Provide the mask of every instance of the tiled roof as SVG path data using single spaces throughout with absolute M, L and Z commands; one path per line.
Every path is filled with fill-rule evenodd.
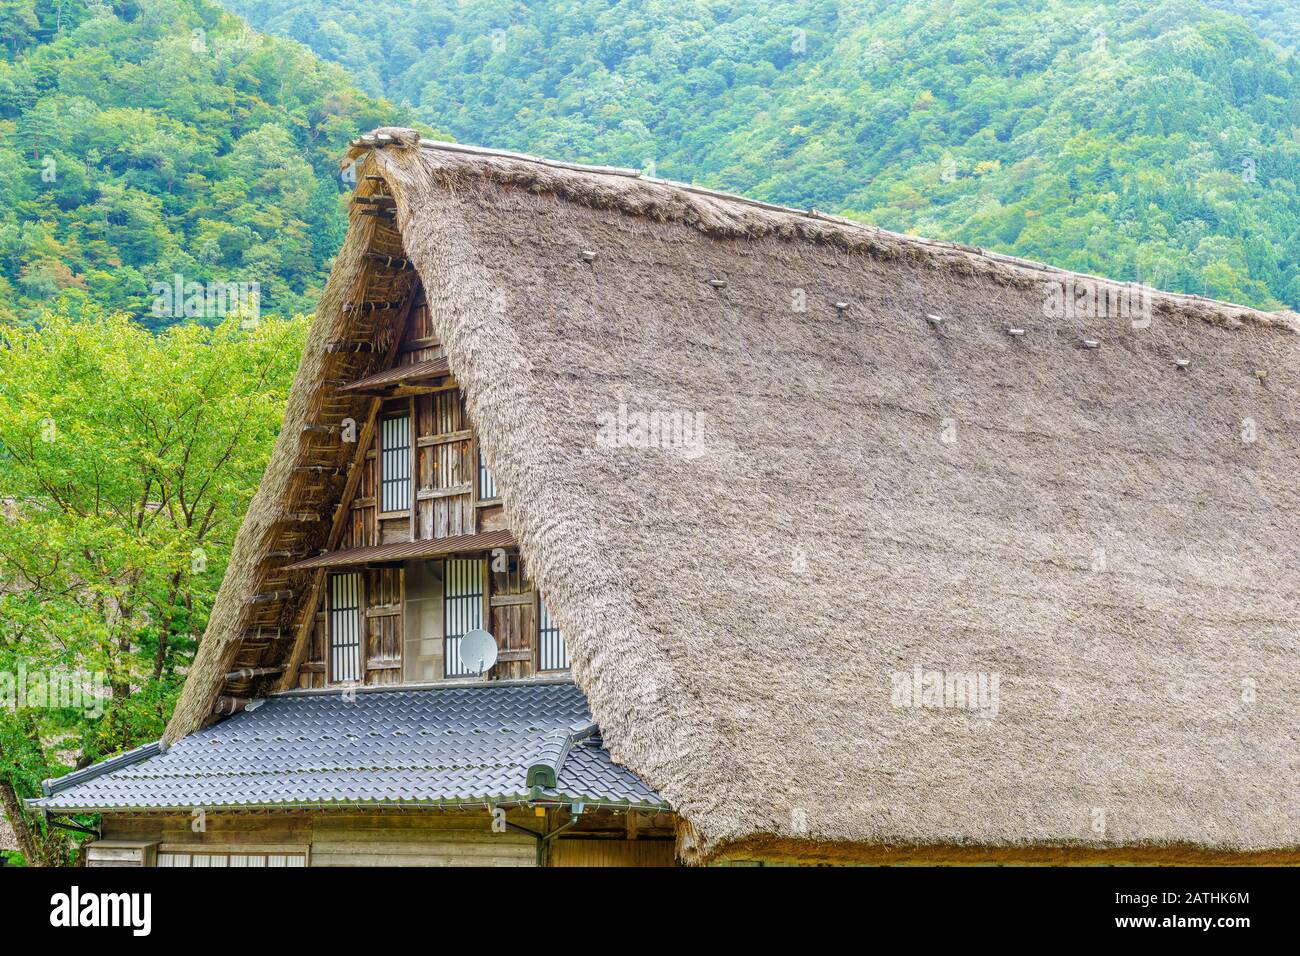
M 294 694 L 269 697 L 260 706 L 182 739 L 163 753 L 146 747 L 134 761 L 122 766 L 124 755 L 96 775 L 95 768 L 47 783 L 47 795 L 31 804 L 53 810 L 173 809 L 375 805 L 412 806 L 538 800 L 665 808 L 665 802 L 632 773 L 614 763 L 598 741 L 583 692 L 571 682 L 501 683 L 422 689 Z M 529 788 L 530 768 L 543 787 Z

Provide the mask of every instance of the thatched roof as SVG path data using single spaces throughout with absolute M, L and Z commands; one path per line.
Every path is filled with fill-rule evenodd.
M 365 251 L 408 256 L 414 261 L 522 550 L 566 634 L 575 671 L 612 755 L 660 792 L 682 817 L 681 850 L 691 858 L 752 853 L 869 857 L 883 846 L 1293 852 L 1300 844 L 1297 801 L 1300 586 L 1300 340 L 1294 320 L 1187 296 L 1155 294 L 1148 321 L 1045 316 L 1049 285 L 1076 280 L 1044 266 L 611 171 L 418 141 L 410 131 L 383 130 L 354 149 L 364 190 L 381 186 L 397 200 L 393 234 L 358 212 L 328 285 L 268 475 L 253 505 L 169 736 L 191 733 L 209 713 L 239 636 L 271 520 L 295 488 L 289 469 L 302 453 L 301 423 L 332 399 L 322 382 L 325 340 L 371 335 L 341 303 L 366 285 Z M 686 426 L 685 448 L 609 442 L 651 411 Z M 965 675 L 980 707 L 948 706 Z M 949 699 L 923 692 L 946 675 Z
M 14 850 L 18 850 L 17 840 L 16 836 L 11 826 L 2 812 L 0 812 L 0 851 Z

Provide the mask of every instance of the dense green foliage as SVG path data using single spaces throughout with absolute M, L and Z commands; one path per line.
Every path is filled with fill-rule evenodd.
M 337 162 L 349 137 L 396 118 L 389 106 L 355 91 L 342 69 L 322 64 L 296 43 L 262 37 L 207 0 L 130 0 L 110 6 L 83 0 L 2 0 L 0 9 L 0 206 L 0 318 L 30 318 L 59 299 L 133 313 L 158 326 L 175 320 L 153 316 L 154 283 L 191 282 L 258 283 L 263 311 L 285 315 L 310 312 L 346 226 Z
M 19 799 L 37 794 L 41 780 L 159 736 L 206 622 L 235 534 L 270 452 L 307 325 L 305 318 L 275 318 L 309 311 L 344 233 L 347 183 L 337 172 L 345 142 L 362 130 L 404 118 L 380 101 L 356 92 L 345 72 L 287 40 L 262 38 L 206 0 L 127 0 L 111 6 L 79 0 L 0 0 L 0 452 L 0 802 L 30 862 L 63 863 L 73 850 L 65 838 L 20 809 Z M 232 306 L 253 304 L 242 296 L 198 297 L 226 284 L 259 287 L 256 311 L 221 320 Z M 170 291 L 179 275 L 182 286 L 156 315 L 160 286 Z
M 76 316 L 48 314 L 39 328 L 11 327 L 0 335 L 0 470 L 0 796 L 37 796 L 39 780 L 159 737 L 204 627 L 240 522 L 271 452 L 307 325 L 304 319 L 242 323 L 233 317 L 215 328 L 184 322 L 156 336 L 122 316 L 107 317 L 92 309 Z M 56 863 L 66 845 L 51 837 L 32 855 Z M 55 696 L 48 688 L 74 681 L 88 697 Z
M 1282 0 L 994 0 L 563 0 L 226 0 L 260 28 L 289 35 L 348 68 L 364 88 L 413 105 L 426 120 L 468 142 L 654 169 L 661 176 L 712 185 L 783 203 L 840 211 L 898 230 L 969 242 L 1074 268 L 1272 308 L 1300 304 L 1300 66 L 1255 30 L 1284 36 L 1300 15 Z
M 1290 54 L 1295 52 L 1300 41 L 1300 6 L 1290 0 L 1204 0 L 1210 7 L 1240 15 L 1262 36 L 1277 44 L 1280 50 Z

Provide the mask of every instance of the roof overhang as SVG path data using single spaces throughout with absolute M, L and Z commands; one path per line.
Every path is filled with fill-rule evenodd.
M 512 533 L 508 529 L 477 534 L 454 536 L 335 551 L 304 560 L 285 567 L 285 571 L 301 571 L 330 568 L 352 567 L 483 552 L 501 548 L 515 547 L 516 542 Z
M 446 356 L 408 365 L 404 365 L 380 371 L 340 387 L 338 391 L 360 393 L 380 391 L 412 383 L 425 382 L 450 376 L 450 370 Z
M 242 713 L 164 748 L 157 742 L 43 784 L 44 796 L 26 801 L 31 808 L 51 813 L 104 812 L 184 812 L 196 807 L 235 811 L 274 811 L 358 808 L 405 810 L 471 808 L 520 804 L 665 811 L 668 803 L 631 772 L 614 762 L 600 741 L 583 694 L 570 680 L 482 681 L 419 689 L 392 687 L 274 695 Z

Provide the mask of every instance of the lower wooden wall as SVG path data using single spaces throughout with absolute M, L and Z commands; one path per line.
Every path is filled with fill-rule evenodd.
M 548 865 L 558 867 L 670 867 L 675 865 L 675 841 L 670 839 L 619 840 L 607 839 L 558 838 L 550 850 L 548 857 Z
M 533 866 L 536 862 L 536 840 L 528 835 L 511 830 L 501 833 L 492 832 L 488 814 L 472 816 L 445 814 L 422 819 L 394 816 L 321 817 L 314 824 L 310 862 L 311 866 Z
M 298 812 L 186 815 L 162 814 L 104 815 L 101 828 L 103 842 L 133 841 L 152 845 L 170 861 L 177 854 L 213 853 L 304 852 L 308 866 L 537 866 L 537 838 L 516 829 L 495 832 L 488 811 L 452 811 Z M 601 820 L 602 814 L 590 814 L 590 829 L 567 831 L 550 844 L 545 856 L 549 866 L 673 866 L 675 843 L 666 832 L 651 831 L 637 839 L 625 839 L 622 825 L 615 831 L 612 820 Z M 508 821 L 531 831 L 545 830 L 549 822 L 526 810 L 510 811 Z

